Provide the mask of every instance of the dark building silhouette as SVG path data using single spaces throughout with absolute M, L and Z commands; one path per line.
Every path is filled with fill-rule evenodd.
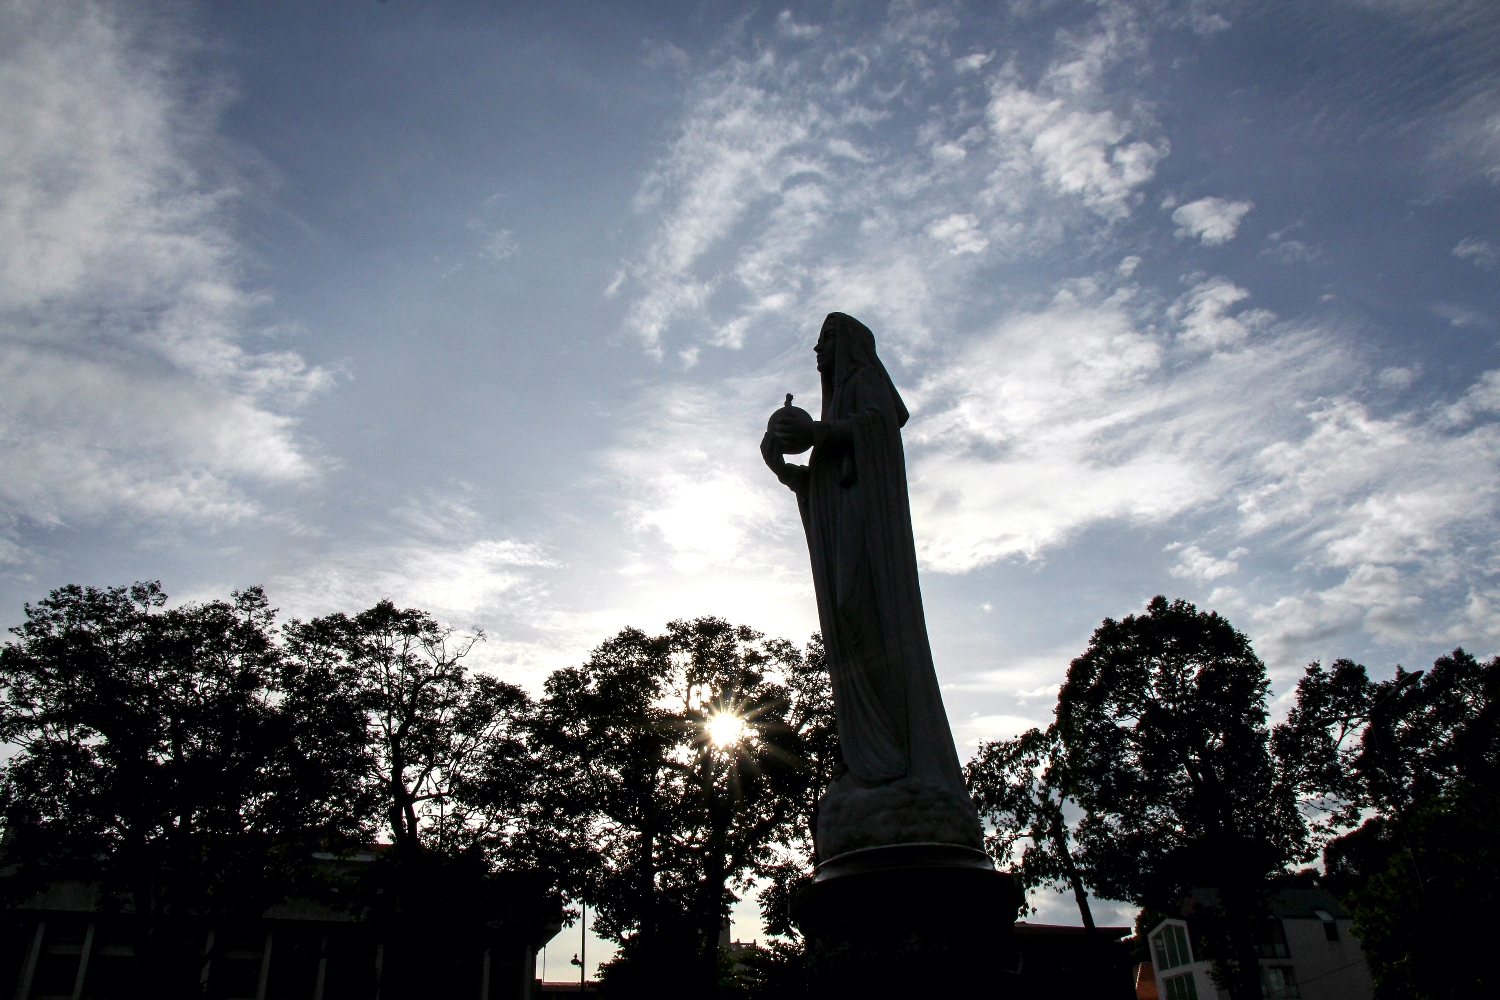
M 1098 927 L 1091 935 L 1083 926 L 1032 924 L 1021 921 L 1014 925 L 1015 968 L 1006 972 L 1017 980 L 1016 996 L 1045 997 L 1061 1000 L 1130 1000 L 1136 996 L 1131 959 L 1122 939 L 1133 933 L 1130 927 Z
M 268 907 L 258 920 L 202 928 L 204 954 L 214 952 L 203 973 L 209 1000 L 382 1000 L 412 996 L 490 1000 L 532 1000 L 536 951 L 562 927 L 560 899 L 518 899 L 514 911 L 534 915 L 518 923 L 515 918 L 479 923 L 462 935 L 433 937 L 400 933 L 355 919 L 351 914 L 306 900 L 290 900 Z M 32 899 L 4 912 L 0 949 L 0 1000 L 106 1000 L 136 996 L 143 972 L 136 965 L 135 943 L 140 935 L 139 916 L 130 910 L 110 912 L 101 906 L 97 887 L 77 881 L 58 881 Z M 368 863 L 373 854 L 354 859 Z

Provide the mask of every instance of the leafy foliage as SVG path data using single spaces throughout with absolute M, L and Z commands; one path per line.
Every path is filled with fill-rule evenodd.
M 18 749 L 4 771 L 3 798 L 11 900 L 31 894 L 45 878 L 71 877 L 100 882 L 107 900 L 129 899 L 156 918 L 163 932 L 138 943 L 138 955 L 194 978 L 198 920 L 259 913 L 268 903 L 294 892 L 316 894 L 319 876 L 310 859 L 311 847 L 364 839 L 367 800 L 352 768 L 365 753 L 356 717 L 321 699 L 317 678 L 287 667 L 270 629 L 274 613 L 258 587 L 234 594 L 231 600 L 165 609 L 166 596 L 156 583 L 123 588 L 62 588 L 32 607 L 0 654 L 0 737 Z
M 830 702 L 806 656 L 791 644 L 715 618 L 671 622 L 660 637 L 628 628 L 596 649 L 586 664 L 552 674 L 537 714 L 535 731 L 554 813 L 578 832 L 557 842 L 574 860 L 579 894 L 598 907 L 598 930 L 622 943 L 622 956 L 607 978 L 616 993 L 672 988 L 684 953 L 700 956 L 695 969 L 677 986 L 710 989 L 718 974 L 718 936 L 729 906 L 758 873 L 788 871 L 782 848 L 810 834 L 814 790 L 831 770 Z M 722 715 L 743 723 L 743 736 L 725 745 L 714 744 L 711 723 Z
M 1486 909 L 1500 896 L 1500 864 L 1493 847 L 1493 831 L 1500 823 L 1500 801 L 1492 790 L 1500 773 L 1500 657 L 1483 664 L 1460 648 L 1436 660 L 1430 670 L 1410 673 L 1398 668 L 1391 681 L 1372 682 L 1362 664 L 1338 659 L 1329 670 L 1312 663 L 1298 686 L 1296 706 L 1273 734 L 1276 754 L 1319 819 L 1317 827 L 1324 849 L 1325 883 L 1350 905 L 1382 997 L 1413 998 L 1484 994 L 1493 979 L 1475 930 L 1452 914 Z
M 681 990 L 738 990 L 749 974 L 721 954 L 717 941 L 730 905 L 759 881 L 772 932 L 790 932 L 786 901 L 812 871 L 817 802 L 840 763 L 831 694 L 817 637 L 804 649 L 717 618 L 671 622 L 660 636 L 627 628 L 597 648 L 584 664 L 553 673 L 541 700 L 464 664 L 483 634 L 461 635 L 426 613 L 384 601 L 356 615 L 336 614 L 281 626 L 259 588 L 235 593 L 231 601 L 171 607 L 157 583 L 126 588 L 63 588 L 37 604 L 0 654 L 0 736 L 16 748 L 0 784 L 8 894 L 19 899 L 60 876 L 99 881 L 117 907 L 142 902 L 154 917 L 137 953 L 154 981 L 175 977 L 166 993 L 192 994 L 202 980 L 204 923 L 257 915 L 273 900 L 338 891 L 341 905 L 406 942 L 458 940 L 478 927 L 537 923 L 530 904 L 557 888 L 597 909 L 596 929 L 623 945 L 609 978 L 614 992 Z M 366 846 L 383 835 L 391 845 L 353 881 L 315 860 Z M 417 970 L 386 969 L 393 989 Z
M 1069 786 L 1064 748 L 1056 725 L 1043 730 L 1032 729 L 1013 740 L 982 743 L 965 769 L 967 784 L 986 828 L 986 847 L 999 865 L 1018 877 L 1023 891 L 1042 886 L 1064 887 L 1073 891 L 1085 928 L 1095 928 L 1088 902 L 1082 861 L 1071 842 L 1069 825 L 1064 812 Z
M 521 689 L 487 675 L 471 676 L 461 663 L 483 634 L 457 638 L 425 612 L 383 601 L 351 618 L 339 613 L 305 623 L 293 620 L 285 629 L 288 655 L 309 675 L 328 678 L 335 696 L 356 707 L 362 719 L 366 748 L 362 777 L 371 794 L 378 797 L 395 846 L 409 852 L 421 847 L 455 851 L 496 834 L 495 824 L 504 819 L 474 805 L 466 791 L 479 785 L 485 762 L 517 744 L 529 699 Z M 498 803 L 503 797 L 490 780 L 484 797 L 487 803 Z
M 1058 701 L 1057 728 L 1066 751 L 1070 790 L 1086 812 L 1077 832 L 1083 863 L 1100 895 L 1163 910 L 1198 887 L 1215 887 L 1218 903 L 1202 914 L 1206 940 L 1227 986 L 1238 999 L 1260 996 L 1253 933 L 1264 911 L 1270 877 L 1306 852 L 1306 834 L 1292 785 L 1281 778 L 1270 752 L 1265 701 L 1270 682 L 1247 639 L 1216 613 L 1202 613 L 1186 601 L 1155 597 L 1143 615 L 1102 622 L 1085 653 L 1072 662 Z

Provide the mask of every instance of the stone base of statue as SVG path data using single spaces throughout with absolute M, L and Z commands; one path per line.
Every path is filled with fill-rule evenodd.
M 1010 876 L 996 871 L 984 852 L 950 844 L 904 844 L 849 852 L 820 865 L 814 882 L 792 899 L 792 917 L 806 938 L 809 981 L 812 996 L 864 998 L 941 996 L 1008 997 L 1016 993 L 1018 961 L 1011 933 L 1024 897 Z

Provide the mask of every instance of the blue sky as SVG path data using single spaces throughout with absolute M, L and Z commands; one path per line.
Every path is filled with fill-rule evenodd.
M 841 309 L 867 322 L 914 415 L 905 436 L 929 627 L 959 749 L 1046 721 L 1063 671 L 1097 624 L 1164 592 L 1222 612 L 1256 642 L 1283 700 L 1307 660 L 1351 655 L 1381 674 L 1461 645 L 1487 657 L 1500 645 L 1500 7 L 1482 0 L 919 3 L 798 5 L 427 2 L 92 4 L 12 2 L 0 6 L 0 620 L 54 586 L 160 578 L 175 599 L 205 598 L 260 582 L 287 616 L 359 609 L 385 596 L 488 631 L 482 666 L 532 686 L 622 626 L 713 613 L 800 640 L 817 626 L 794 500 L 760 464 L 758 436 L 785 392 L 816 403 L 811 347 L 824 312 Z M 1044 917 L 1068 921 L 1070 907 L 1043 898 Z

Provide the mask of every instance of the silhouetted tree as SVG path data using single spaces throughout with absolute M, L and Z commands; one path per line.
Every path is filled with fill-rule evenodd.
M 305 622 L 293 621 L 284 628 L 288 656 L 305 671 L 334 678 L 363 714 L 367 750 L 365 779 L 381 801 L 385 822 L 397 851 L 412 852 L 425 847 L 456 852 L 484 838 L 505 817 L 473 805 L 461 791 L 479 778 L 488 753 L 519 738 L 529 700 L 523 690 L 487 675 L 470 675 L 462 663 L 483 633 L 459 637 L 422 610 L 397 608 L 388 599 L 352 617 L 339 613 Z
M 271 631 L 274 614 L 258 587 L 235 593 L 231 599 L 170 609 L 158 583 L 123 588 L 64 587 L 25 611 L 26 619 L 0 653 L 0 738 L 17 748 L 5 769 L 3 791 L 8 892 L 12 900 L 35 891 L 44 881 L 66 876 L 100 882 L 107 905 L 130 905 L 153 920 L 138 922 L 137 965 L 145 992 L 189 995 L 197 991 L 206 927 L 225 917 L 256 915 L 272 900 L 313 892 L 318 876 L 310 857 L 314 845 L 362 838 L 365 801 L 348 765 L 361 757 L 364 742 L 352 716 L 320 703 L 313 679 L 286 673 Z
M 777 851 L 806 820 L 802 807 L 817 764 L 804 754 L 805 722 L 815 715 L 783 680 L 793 676 L 806 692 L 805 659 L 793 646 L 713 617 L 671 623 L 661 637 L 628 628 L 595 650 L 587 663 L 552 674 L 537 715 L 536 734 L 557 816 L 569 818 L 578 836 L 563 849 L 592 854 L 578 893 L 598 909 L 596 929 L 622 943 L 622 956 L 606 973 L 606 986 L 615 993 L 688 991 L 697 996 L 713 995 L 719 977 L 718 936 L 736 892 L 748 888 L 753 874 L 778 860 Z
M 999 865 L 1019 877 L 1023 891 L 1040 886 L 1066 886 L 1073 894 L 1085 927 L 1091 932 L 1096 928 L 1087 899 L 1088 891 L 1064 813 L 1068 792 L 1066 758 L 1056 725 L 1043 730 L 1032 728 L 1014 740 L 983 742 L 965 769 L 967 784 L 987 830 L 986 847 Z M 1016 855 L 1021 840 L 1030 840 Z
M 1399 667 L 1391 681 L 1371 682 L 1363 665 L 1338 659 L 1329 670 L 1312 663 L 1298 686 L 1296 706 L 1274 733 L 1275 751 L 1310 806 L 1320 814 L 1319 835 L 1326 842 L 1324 883 L 1350 905 L 1382 997 L 1481 996 L 1495 987 L 1482 930 L 1472 922 L 1452 919 L 1453 912 L 1485 912 L 1500 899 L 1500 856 L 1494 848 L 1494 830 L 1500 827 L 1500 798 L 1493 790 L 1500 775 L 1500 657 L 1483 664 L 1460 648 L 1425 672 L 1408 673 Z
M 1057 728 L 1065 748 L 1071 790 L 1086 812 L 1076 832 L 1082 860 L 1100 895 L 1166 910 L 1196 887 L 1217 890 L 1214 897 L 1199 897 L 1198 925 L 1220 977 L 1236 1000 L 1256 1000 L 1260 994 L 1255 932 L 1265 916 L 1270 877 L 1305 852 L 1306 834 L 1292 785 L 1280 779 L 1269 749 L 1265 702 L 1268 685 L 1265 669 L 1246 638 L 1216 613 L 1202 613 L 1185 601 L 1155 597 L 1143 615 L 1102 622 L 1085 653 L 1071 663 L 1057 708 Z
M 360 777 L 393 844 L 352 887 L 351 898 L 367 920 L 384 927 L 388 942 L 382 973 L 385 987 L 403 995 L 444 987 L 424 958 L 428 952 L 483 933 L 485 927 L 524 919 L 546 896 L 546 879 L 531 864 L 535 859 L 510 849 L 523 824 L 514 789 L 529 783 L 531 761 L 521 746 L 531 704 L 523 690 L 488 675 L 469 673 L 462 662 L 483 634 L 460 636 L 425 612 L 382 601 L 355 616 L 336 614 L 284 627 L 287 659 L 309 676 L 327 676 L 338 700 L 357 709 L 366 755 Z M 502 776 L 495 765 L 507 759 L 515 771 Z

